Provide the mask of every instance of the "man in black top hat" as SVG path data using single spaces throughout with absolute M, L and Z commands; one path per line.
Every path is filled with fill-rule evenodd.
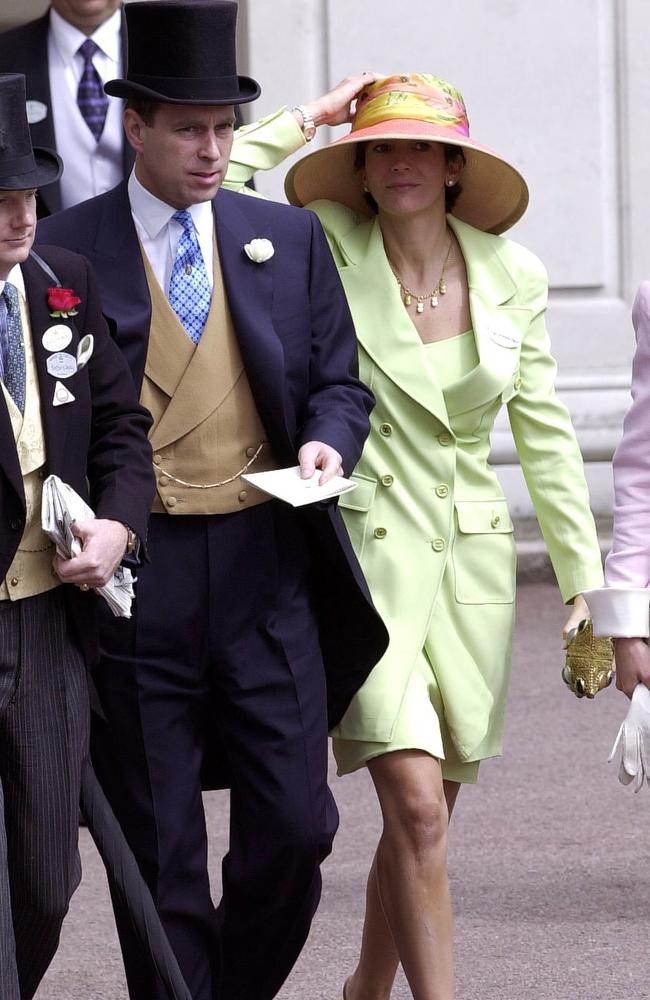
M 28 120 L 33 144 L 58 150 L 66 166 L 65 176 L 47 186 L 37 201 L 38 218 L 45 217 L 110 189 L 131 171 L 134 160 L 133 149 L 125 139 L 121 122 L 122 102 L 103 93 L 103 82 L 120 74 L 126 59 L 126 29 L 121 0 L 51 0 L 49 9 L 37 19 L 0 33 L 0 72 L 18 72 L 26 75 Z
M 150 563 L 139 571 L 137 607 L 127 635 L 104 627 L 97 683 L 106 719 L 93 727 L 93 760 L 147 880 L 194 1000 L 268 1000 L 276 995 L 303 945 L 320 895 L 320 863 L 330 850 L 338 816 L 327 783 L 327 713 L 333 725 L 386 646 L 386 633 L 374 610 L 335 504 L 294 509 L 255 490 L 240 478 L 244 472 L 299 465 L 304 478 L 352 471 L 368 431 L 372 396 L 357 378 L 356 340 L 347 304 L 320 225 L 311 213 L 219 190 L 230 152 L 235 106 L 253 100 L 260 91 L 254 80 L 237 75 L 235 60 L 236 4 L 223 0 L 174 2 L 147 0 L 126 5 L 129 46 L 127 78 L 107 84 L 107 92 L 128 99 L 123 123 L 137 160 L 128 184 L 41 223 L 48 238 L 88 254 L 97 269 L 103 306 L 154 421 L 151 433 L 157 484 L 149 535 Z M 223 898 L 216 912 L 210 896 L 200 778 L 216 767 L 228 771 L 231 790 L 230 849 L 223 863 Z M 118 901 L 116 912 L 132 1000 L 158 997 L 151 967 L 137 949 Z
M 25 77 L 14 73 L 0 76 L 0 511 L 0 995 L 3 1000 L 27 1000 L 33 996 L 57 947 L 61 924 L 80 874 L 76 840 L 81 762 L 87 753 L 88 709 L 86 670 L 98 652 L 93 588 L 106 582 L 124 555 L 129 537 L 144 540 L 153 483 L 147 434 L 151 419 L 138 402 L 126 364 L 110 337 L 100 309 L 95 280 L 87 262 L 69 251 L 47 246 L 32 250 L 36 223 L 36 188 L 55 182 L 61 171 L 59 156 L 45 149 L 32 149 L 25 111 Z M 78 524 L 73 530 L 83 544 L 79 557 L 63 563 L 41 529 L 41 491 L 45 475 L 56 474 L 95 507 L 98 519 Z M 92 333 L 90 360 L 82 364 L 77 345 Z

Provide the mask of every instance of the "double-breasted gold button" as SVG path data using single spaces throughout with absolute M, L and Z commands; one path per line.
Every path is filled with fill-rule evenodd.
M 381 482 L 384 487 L 389 487 L 393 485 L 394 481 L 394 477 L 390 474 L 387 474 L 381 477 Z
M 392 425 L 387 422 L 382 422 L 379 427 L 380 434 L 387 437 L 392 435 Z
M 159 479 L 159 486 L 164 487 L 168 485 L 170 480 L 169 481 L 169 477 L 162 475 Z
M 452 435 L 445 431 L 438 434 L 438 441 L 440 445 L 444 447 L 450 445 L 452 442 Z
M 238 498 L 239 502 L 243 502 L 246 500 L 247 496 L 247 490 L 243 490 L 238 494 Z
M 157 465 L 160 465 L 162 461 L 162 456 L 157 453 L 153 455 L 153 463 Z
M 500 515 L 496 514 L 492 517 L 491 522 L 491 526 L 493 529 L 497 528 L 500 524 L 501 523 L 501 519 Z
M 11 578 L 10 583 L 13 587 L 17 586 L 19 582 L 19 578 L 15 576 Z
M 374 537 L 378 539 L 382 539 L 386 537 L 387 533 L 387 529 L 383 527 L 377 527 L 374 531 Z
M 171 496 L 167 498 L 165 502 L 166 502 L 167 506 L 172 508 L 176 506 L 177 502 L 177 498 L 173 496 Z
M 252 458 L 255 454 L 256 450 L 253 446 L 247 448 L 245 453 L 248 458 Z
M 449 494 L 449 488 L 447 484 L 441 484 L 435 489 L 436 495 L 440 498 L 446 498 Z
M 435 552 L 442 552 L 445 548 L 445 540 L 441 538 L 435 538 L 432 543 L 432 547 Z

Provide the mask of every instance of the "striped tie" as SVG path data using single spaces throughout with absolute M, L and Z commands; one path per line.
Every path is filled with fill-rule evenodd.
M 5 282 L 4 289 L 0 298 L 0 340 L 2 348 L 2 377 L 6 387 L 20 411 L 24 415 L 26 384 L 26 374 L 25 351 L 17 288 L 12 284 Z
M 92 60 L 99 47 L 89 38 L 79 47 L 78 52 L 84 60 L 84 66 L 77 93 L 77 102 L 81 113 L 94 138 L 98 143 L 103 131 L 108 108 L 108 99 L 104 92 L 102 82 Z

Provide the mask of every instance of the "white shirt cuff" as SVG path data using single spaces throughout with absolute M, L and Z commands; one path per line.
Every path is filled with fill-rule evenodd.
M 605 587 L 582 592 L 589 607 L 593 624 L 594 635 L 614 637 L 648 637 L 650 633 L 650 590 L 646 588 L 633 588 Z

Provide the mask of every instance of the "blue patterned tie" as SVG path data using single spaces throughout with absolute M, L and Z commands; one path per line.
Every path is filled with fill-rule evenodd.
M 5 282 L 4 289 L 0 298 L 0 338 L 2 345 L 2 378 L 8 391 L 22 414 L 24 414 L 26 385 L 26 371 L 24 341 L 17 289 L 12 284 Z
M 104 92 L 102 82 L 92 60 L 99 47 L 89 38 L 77 49 L 84 61 L 84 65 L 77 92 L 77 102 L 82 115 L 95 139 L 98 143 L 104 128 L 108 107 L 108 99 Z
M 211 304 L 211 289 L 192 217 L 188 210 L 179 210 L 171 217 L 184 227 L 178 245 L 169 285 L 169 302 L 192 341 L 197 345 L 203 332 Z

